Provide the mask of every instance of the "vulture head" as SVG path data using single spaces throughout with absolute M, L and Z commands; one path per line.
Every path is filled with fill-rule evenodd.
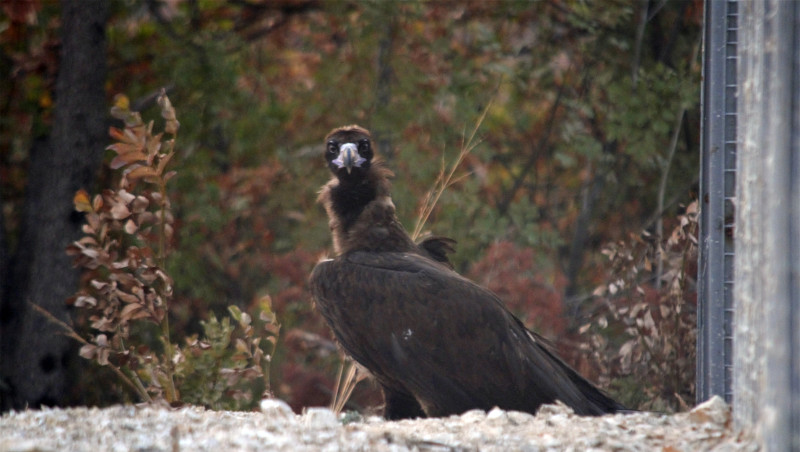
M 325 158 L 329 168 L 335 177 L 344 182 L 357 181 L 363 179 L 370 168 L 374 154 L 371 145 L 371 138 L 368 130 L 356 125 L 349 125 L 332 130 L 326 137 L 326 145 Z

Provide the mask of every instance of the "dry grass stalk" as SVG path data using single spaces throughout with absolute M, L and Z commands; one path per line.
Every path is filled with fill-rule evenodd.
M 330 409 L 337 414 L 341 413 L 346 405 L 358 383 L 367 377 L 363 372 L 359 372 L 358 366 L 350 360 L 342 357 L 341 363 L 339 369 L 334 390 L 334 397 L 331 403 Z
M 421 234 L 424 227 L 446 189 L 469 175 L 468 173 L 457 177 L 455 175 L 456 171 L 459 167 L 467 155 L 479 145 L 481 141 L 475 139 L 478 131 L 484 120 L 491 106 L 492 102 L 490 101 L 478 119 L 468 139 L 462 133 L 462 143 L 458 154 L 449 169 L 446 167 L 444 156 L 442 156 L 439 173 L 435 181 L 433 186 L 426 194 L 419 212 L 416 224 L 411 236 L 412 240 L 417 240 Z

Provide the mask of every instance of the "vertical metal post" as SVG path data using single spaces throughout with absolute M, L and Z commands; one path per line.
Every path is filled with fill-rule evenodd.
M 789 272 L 790 278 L 787 289 L 790 305 L 789 312 L 790 322 L 789 333 L 791 337 L 787 339 L 789 343 L 791 367 L 789 380 L 790 390 L 790 412 L 791 420 L 788 424 L 790 447 L 794 450 L 800 450 L 800 111 L 800 44 L 800 6 L 794 4 L 793 13 L 790 18 L 794 25 L 791 38 L 794 43 L 791 57 L 793 61 L 792 74 L 792 109 L 794 113 L 791 123 L 791 135 L 790 139 L 791 153 L 790 159 L 791 163 L 790 207 L 790 235 L 788 239 L 789 261 Z
M 800 2 L 780 0 L 741 2 L 740 43 L 737 75 L 740 79 L 737 108 L 741 115 L 737 176 L 736 235 L 737 245 L 736 264 L 734 378 L 735 399 L 733 417 L 737 426 L 751 428 L 766 451 L 800 450 L 800 296 Z
M 734 216 L 733 211 L 735 196 L 737 109 L 736 111 L 738 5 L 736 0 L 707 0 L 705 4 L 703 80 L 702 95 L 702 137 L 700 190 L 701 202 L 700 225 L 700 260 L 698 270 L 698 323 L 697 402 L 703 401 L 714 395 L 721 395 L 728 403 L 732 403 L 733 271 L 734 245 L 732 236 Z

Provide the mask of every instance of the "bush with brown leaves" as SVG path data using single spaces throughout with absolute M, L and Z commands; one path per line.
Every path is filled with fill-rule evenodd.
M 117 96 L 111 115 L 125 124 L 123 129 L 112 127 L 109 134 L 116 141 L 107 148 L 117 153 L 109 165 L 113 169 L 122 171 L 117 189 L 107 189 L 92 198 L 82 189 L 74 196 L 75 209 L 85 214 L 84 236 L 66 250 L 84 271 L 82 288 L 69 300 L 78 310 L 86 313 L 92 332 L 87 340 L 69 328 L 68 334 L 83 343 L 79 355 L 111 368 L 144 401 L 163 400 L 170 404 L 193 403 L 215 408 L 240 409 L 251 407 L 263 392 L 269 395 L 269 364 L 280 327 L 272 311 L 271 299 L 267 296 L 260 298 L 258 315 L 252 316 L 233 306 L 229 308 L 230 317 L 219 320 L 213 316 L 202 324 L 205 335 L 188 337 L 183 345 L 173 344 L 170 338 L 169 306 L 173 293 L 173 281 L 165 269 L 173 234 L 173 217 L 166 184 L 176 172 L 166 170 L 174 156 L 175 136 L 179 127 L 175 111 L 164 92 L 157 98 L 165 124 L 163 132 L 153 133 L 153 121 L 144 124 L 140 114 L 129 110 L 127 97 Z
M 598 373 L 601 385 L 609 384 L 627 405 L 641 409 L 675 411 L 687 408 L 695 396 L 696 328 L 696 309 L 697 203 L 693 201 L 678 218 L 678 222 L 670 236 L 660 240 L 646 233 L 607 246 L 603 252 L 610 261 L 609 282 L 595 289 L 598 304 L 590 322 L 581 327 L 580 332 L 584 338 L 581 349 L 588 354 Z

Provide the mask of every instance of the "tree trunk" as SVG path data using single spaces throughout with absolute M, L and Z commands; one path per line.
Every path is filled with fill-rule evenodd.
M 30 304 L 36 304 L 60 319 L 70 322 L 65 300 L 76 291 L 78 276 L 65 252 L 65 247 L 79 236 L 81 216 L 72 209 L 72 198 L 79 188 L 90 188 L 103 153 L 106 129 L 105 68 L 105 25 L 107 13 L 107 0 L 63 0 L 62 6 L 60 66 L 56 84 L 53 126 L 50 136 L 32 145 L 25 204 L 19 243 L 4 278 L 5 285 L 0 303 L 0 375 L 6 387 L 2 403 L 2 409 L 59 405 L 64 401 L 68 388 L 66 365 L 74 353 L 68 339 L 59 333 L 59 328 L 31 309 Z

